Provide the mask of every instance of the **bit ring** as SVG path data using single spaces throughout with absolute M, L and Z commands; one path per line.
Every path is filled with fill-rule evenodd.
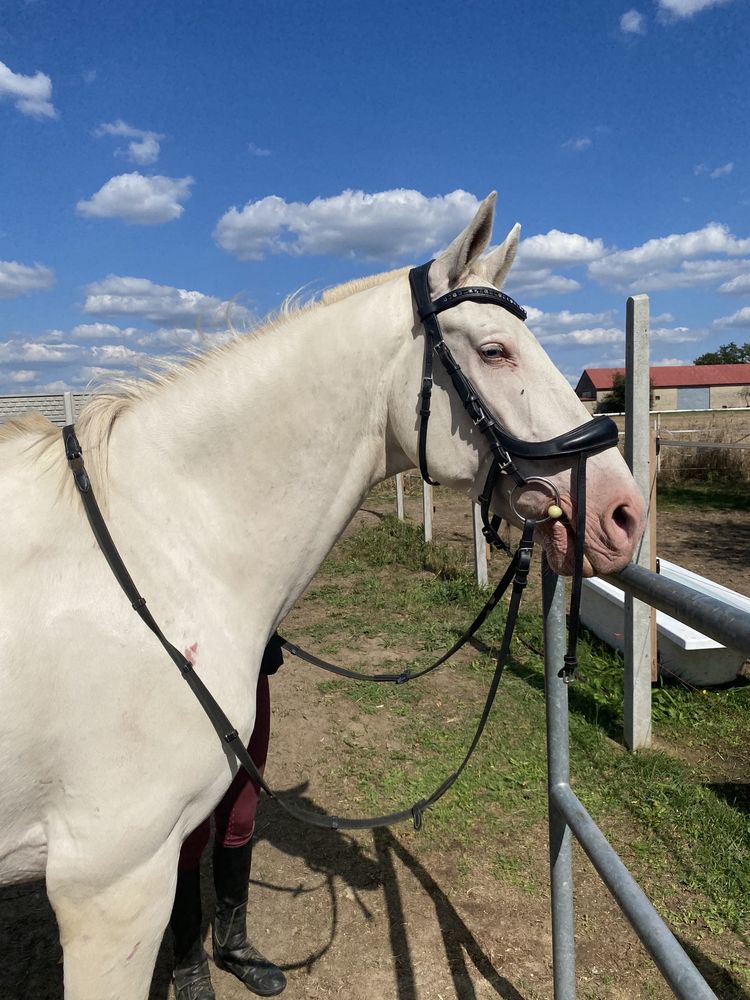
M 525 490 L 526 488 L 535 484 L 542 486 L 551 493 L 550 501 L 548 508 L 554 506 L 561 507 L 559 490 L 549 480 L 542 477 L 529 477 L 521 484 L 516 484 L 511 491 L 509 495 L 509 504 L 512 512 L 519 520 L 524 521 L 531 520 L 519 512 L 516 506 L 516 492 Z M 532 522 L 538 525 L 546 523 L 548 521 L 557 519 L 548 514 L 544 517 L 536 519 Z

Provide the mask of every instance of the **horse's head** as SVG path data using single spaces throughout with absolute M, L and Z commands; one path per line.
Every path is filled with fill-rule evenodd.
M 492 194 L 481 204 L 473 221 L 431 265 L 424 282 L 423 302 L 416 307 L 410 399 L 401 403 L 408 409 L 408 456 L 419 465 L 418 441 L 424 406 L 413 376 L 433 318 L 423 324 L 419 314 L 438 306 L 439 329 L 432 339 L 442 339 L 461 371 L 457 377 L 438 350 L 434 363 L 434 383 L 424 465 L 432 478 L 465 491 L 477 500 L 486 485 L 493 457 L 491 436 L 471 416 L 465 396 L 475 390 L 499 434 L 495 436 L 527 443 L 549 441 L 577 428 L 585 450 L 590 415 L 521 318 L 523 313 L 513 301 L 498 296 L 496 301 L 482 289 L 500 289 L 510 269 L 518 247 L 520 226 L 516 225 L 499 247 L 482 257 L 489 241 L 496 195 Z M 513 469 L 498 473 L 491 499 L 491 510 L 518 524 L 525 517 L 540 522 L 535 530 L 555 571 L 572 573 L 577 511 L 576 471 L 578 459 L 574 444 L 547 458 L 539 458 L 528 448 L 512 452 Z M 645 504 L 622 457 L 614 446 L 600 451 L 589 441 L 585 467 L 587 490 L 584 573 L 614 573 L 628 563 L 643 529 Z M 552 503 L 562 508 L 563 517 L 547 518 Z M 452 301 L 442 298 L 459 287 L 466 292 Z

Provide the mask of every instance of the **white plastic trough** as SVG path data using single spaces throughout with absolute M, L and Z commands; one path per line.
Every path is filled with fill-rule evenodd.
M 667 675 L 675 675 L 688 683 L 700 686 L 725 684 L 736 678 L 746 658 L 743 653 L 730 649 L 662 612 L 656 611 L 658 649 L 662 668 Z M 595 578 L 584 580 L 581 603 L 581 620 L 592 632 L 609 645 L 621 651 L 624 647 L 624 592 L 602 580 Z M 660 559 L 660 574 L 667 578 L 723 601 L 750 614 L 750 599 L 736 592 L 664 559 Z

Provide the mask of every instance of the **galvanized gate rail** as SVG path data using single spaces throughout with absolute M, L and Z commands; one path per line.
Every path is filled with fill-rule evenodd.
M 564 583 L 544 563 L 542 578 L 545 650 L 545 685 L 546 697 L 554 1000 L 576 1000 L 572 868 L 572 836 L 576 837 L 620 908 L 626 916 L 679 1000 L 718 1000 L 715 995 L 570 787 L 569 752 L 568 686 L 558 675 L 566 648 Z M 609 582 L 647 603 L 696 628 L 725 645 L 750 654 L 750 616 L 722 602 L 631 564 L 620 574 L 608 578 Z

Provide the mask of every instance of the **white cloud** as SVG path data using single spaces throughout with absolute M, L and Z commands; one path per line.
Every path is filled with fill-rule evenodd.
M 110 378 L 115 374 L 132 372 L 146 366 L 154 360 L 151 354 L 118 343 L 100 344 L 70 343 L 60 339 L 63 335 L 61 331 L 48 331 L 37 336 L 19 335 L 0 342 L 0 381 L 22 385 L 33 391 L 59 391 L 49 379 L 52 373 L 65 389 L 72 384 L 87 384 L 95 374 Z M 48 372 L 47 379 L 39 379 L 40 370 Z M 2 366 L 15 366 L 3 371 Z
M 655 341 L 674 343 L 690 343 L 702 340 L 706 335 L 706 330 L 693 330 L 687 327 L 657 328 L 652 327 L 650 331 L 650 340 Z
M 669 20 L 689 18 L 699 12 L 712 7 L 724 5 L 733 1 L 731 0 L 658 0 L 659 8 L 660 13 Z
M 36 364 L 65 362 L 73 358 L 79 349 L 75 345 L 64 343 L 47 343 L 42 340 L 38 340 L 19 338 L 13 338 L 6 341 L 0 341 L 0 363 L 22 363 L 26 362 Z
M 235 338 L 236 334 L 231 330 L 224 330 L 209 332 L 194 328 L 180 327 L 175 328 L 164 327 L 152 332 L 142 332 L 135 338 L 138 345 L 144 347 L 196 348 L 203 349 L 227 343 Z
M 33 77 L 13 72 L 5 63 L 0 62 L 0 100 L 7 98 L 13 101 L 16 107 L 21 113 L 38 119 L 47 118 L 57 118 L 57 113 L 51 101 L 52 85 L 50 77 L 41 72 L 37 72 Z
M 96 363 L 102 366 L 118 365 L 124 362 L 136 366 L 146 358 L 143 353 L 131 349 L 121 344 L 110 344 L 108 345 L 97 345 L 90 348 L 88 354 Z
M 750 252 L 750 239 L 738 239 L 730 233 L 727 226 L 717 223 L 710 223 L 701 230 L 652 239 L 637 247 L 628 250 L 612 252 L 588 265 L 589 276 L 602 283 L 620 290 L 648 290 L 684 287 L 710 283 L 737 272 L 747 265 L 743 262 L 712 260 L 693 261 L 689 259 L 710 254 L 721 254 L 731 257 Z
M 48 381 L 48 382 L 35 384 L 33 388 L 35 393 L 58 393 L 69 390 L 70 386 L 65 380 L 59 379 Z
M 331 198 L 317 198 L 309 203 L 287 201 L 275 195 L 247 203 L 240 211 L 234 206 L 224 214 L 215 227 L 214 238 L 223 249 L 244 260 L 260 260 L 269 253 L 285 253 L 293 255 L 329 254 L 348 257 L 358 255 L 373 259 L 393 261 L 408 255 L 421 255 L 448 242 L 470 221 L 478 206 L 475 196 L 460 189 L 443 196 L 428 197 L 415 190 L 397 189 L 370 194 L 360 191 L 347 190 Z
M 263 147 L 261 147 L 252 142 L 248 143 L 248 150 L 251 155 L 263 158 L 271 155 L 271 150 Z
M 750 261 L 746 261 L 748 267 L 735 277 L 719 286 L 718 291 L 723 294 L 750 294 Z
M 55 280 L 54 272 L 49 268 L 38 264 L 32 265 L 24 265 L 14 261 L 0 261 L 0 298 L 12 298 L 35 291 L 46 289 L 52 286 Z
M 743 307 L 731 315 L 719 318 L 714 321 L 713 325 L 717 327 L 733 328 L 741 328 L 745 329 L 750 328 L 750 307 Z
M 683 261 L 678 270 L 652 273 L 632 281 L 627 290 L 631 292 L 648 291 L 661 291 L 680 288 L 692 288 L 715 284 L 730 276 L 746 269 L 748 262 L 744 261 L 706 259 L 695 261 Z
M 699 164 L 694 167 L 694 173 L 697 177 L 702 174 L 708 174 L 711 179 L 718 179 L 722 177 L 727 176 L 733 172 L 735 163 L 730 161 L 725 164 L 713 168 L 706 164 Z
M 571 138 L 562 144 L 562 149 L 570 149 L 576 152 L 580 152 L 584 151 L 592 146 L 592 140 L 587 137 L 580 137 L 578 138 Z
M 734 162 L 729 162 L 710 171 L 710 178 L 715 179 L 729 175 L 734 169 Z
M 612 310 L 600 313 L 576 313 L 566 310 L 548 313 L 533 307 L 527 307 L 528 323 L 535 331 L 540 331 L 540 339 L 543 334 L 551 334 L 564 331 L 573 327 L 580 328 L 587 326 L 601 326 L 612 321 Z
M 542 344 L 573 347 L 623 343 L 625 339 L 624 328 L 601 325 L 548 334 L 540 333 L 538 338 Z M 686 343 L 702 340 L 706 335 L 706 330 L 693 330 L 683 327 L 673 328 L 651 328 L 650 337 L 653 342 Z
M 517 259 L 508 281 L 508 290 L 517 295 L 536 296 L 548 294 L 563 294 L 580 290 L 581 284 L 573 278 L 554 273 L 550 266 L 570 267 L 587 263 L 604 255 L 607 251 L 601 239 L 591 239 L 575 233 L 567 233 L 553 228 L 547 233 L 533 236 L 521 241 Z
M 102 218 L 120 218 L 131 224 L 156 225 L 175 220 L 182 215 L 184 208 L 180 203 L 188 198 L 193 181 L 192 177 L 172 178 L 158 175 L 144 176 L 137 172 L 114 176 L 88 200 L 79 201 L 76 207 L 79 214 L 89 217 Z
M 158 158 L 160 151 L 160 142 L 167 136 L 152 131 L 139 129 L 129 125 L 121 120 L 111 123 L 103 123 L 94 130 L 94 135 L 98 137 L 108 135 L 131 139 L 126 150 L 116 149 L 116 155 L 123 155 L 132 161 L 142 166 L 153 164 Z
M 93 389 L 97 384 L 106 383 L 114 378 L 132 376 L 134 374 L 132 369 L 89 365 L 85 365 L 72 374 L 70 380 L 73 385 L 80 386 L 87 390 Z M 144 360 L 149 360 L 144 356 Z
M 71 336 L 75 338 L 84 339 L 100 339 L 127 336 L 133 331 L 123 329 L 112 324 L 96 322 L 88 324 L 77 324 L 71 331 Z
M 645 34 L 645 16 L 635 9 L 630 9 L 621 16 L 619 24 L 621 31 L 626 34 Z
M 578 329 L 567 332 L 538 337 L 541 342 L 548 345 L 574 346 L 618 343 L 624 341 L 625 335 L 622 329 L 614 327 L 595 327 L 588 329 Z
M 83 310 L 87 315 L 102 316 L 122 315 L 127 316 L 140 316 L 154 323 L 169 327 L 191 326 L 200 329 L 252 324 L 256 318 L 243 306 L 195 291 L 156 284 L 148 279 L 124 276 L 111 275 L 102 281 L 88 285 Z
M 597 352 L 596 356 L 587 360 L 582 363 L 581 369 L 606 367 L 613 368 L 625 368 L 625 355 L 615 354 L 612 349 L 602 351 Z
M 679 366 L 691 364 L 691 361 L 683 358 L 677 358 L 673 357 L 671 358 L 664 358 L 660 360 L 650 359 L 651 366 L 656 366 L 660 367 L 669 366 Z
M 571 278 L 555 274 L 549 268 L 533 269 L 527 269 L 517 266 L 511 273 L 505 287 L 508 291 L 517 297 L 523 295 L 531 297 L 549 294 L 565 294 L 577 291 L 582 287 L 579 282 Z
M 518 254 L 518 262 L 525 265 L 529 263 L 542 264 L 570 265 L 587 262 L 598 259 L 607 252 L 602 240 L 598 238 L 593 240 L 579 234 L 562 232 L 554 228 L 547 233 L 533 236 L 521 241 Z

